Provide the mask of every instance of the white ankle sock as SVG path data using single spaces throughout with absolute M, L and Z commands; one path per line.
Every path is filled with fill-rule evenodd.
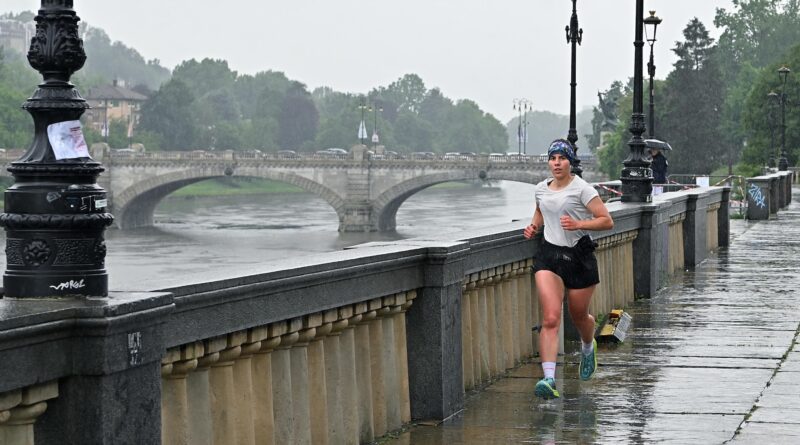
M 555 377 L 556 362 L 542 362 L 542 366 L 545 378 L 550 378 L 554 379 Z
M 590 355 L 593 351 L 593 342 L 588 343 L 584 343 L 581 339 L 582 351 L 583 355 Z

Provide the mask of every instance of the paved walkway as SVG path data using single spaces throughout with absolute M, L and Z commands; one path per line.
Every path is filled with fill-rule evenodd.
M 562 400 L 545 402 L 534 398 L 531 390 L 542 374 L 538 362 L 521 367 L 484 390 L 468 396 L 466 410 L 440 426 L 415 426 L 390 443 L 411 445 L 628 443 L 733 444 L 800 444 L 800 337 L 800 190 L 794 189 L 794 203 L 772 220 L 758 223 L 732 220 L 732 245 L 675 280 L 652 299 L 640 301 L 628 309 L 634 318 L 627 342 L 618 346 L 600 346 L 598 373 L 590 383 L 577 380 L 579 355 L 568 353 L 559 364 L 557 378 Z

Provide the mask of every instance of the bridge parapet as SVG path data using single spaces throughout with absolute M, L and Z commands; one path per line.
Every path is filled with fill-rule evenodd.
M 256 266 L 231 279 L 194 283 L 141 293 L 114 293 L 110 298 L 93 301 L 43 302 L 0 301 L 0 401 L 39 382 L 58 382 L 57 391 L 48 391 L 47 409 L 25 430 L 36 435 L 36 443 L 114 443 L 122 432 L 133 443 L 200 443 L 208 438 L 249 441 L 251 437 L 273 438 L 276 443 L 309 442 L 348 443 L 369 441 L 413 419 L 445 418 L 463 408 L 464 391 L 503 373 L 537 352 L 529 329 L 540 320 L 530 268 L 536 251 L 534 242 L 521 238 L 522 222 L 440 238 L 371 243 L 288 263 Z M 672 272 L 697 262 L 719 245 L 727 245 L 727 188 L 705 188 L 662 194 L 652 204 L 609 204 L 616 228 L 597 234 L 601 283 L 593 300 L 592 311 L 599 314 L 653 293 Z M 126 396 L 113 396 L 120 387 L 137 388 Z M 77 409 L 97 414 L 78 421 Z M 0 414 L 0 435 L 10 428 Z M 93 422 L 100 417 L 107 426 L 99 430 Z

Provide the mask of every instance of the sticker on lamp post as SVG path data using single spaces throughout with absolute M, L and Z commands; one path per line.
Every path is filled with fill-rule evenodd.
M 83 135 L 80 121 L 75 120 L 71 121 L 66 121 L 48 125 L 47 130 L 48 138 L 53 150 L 56 160 L 82 158 L 90 158 L 89 151 Z

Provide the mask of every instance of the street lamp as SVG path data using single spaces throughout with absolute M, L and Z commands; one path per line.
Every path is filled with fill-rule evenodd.
M 383 111 L 383 107 L 374 106 L 376 107 L 369 107 L 369 111 L 374 111 L 374 128 L 372 138 L 373 148 L 377 147 L 379 143 L 378 122 L 378 113 Z
M 513 99 L 513 109 L 518 111 L 519 116 L 518 119 L 518 129 L 517 133 L 518 139 L 518 154 L 526 153 L 527 131 L 527 127 L 528 123 L 527 118 L 527 113 L 531 108 L 531 101 L 525 98 L 519 98 L 517 99 Z
M 778 166 L 779 171 L 784 171 L 788 170 L 788 163 L 785 143 L 786 135 L 785 108 L 786 102 L 787 102 L 786 89 L 787 80 L 791 70 L 784 65 L 778 70 L 779 76 L 782 81 L 782 89 L 780 94 L 781 116 L 781 151 Z
M 104 297 L 108 295 L 108 276 L 105 266 L 106 246 L 104 240 L 104 229 L 113 222 L 113 216 L 107 212 L 106 191 L 97 185 L 97 177 L 105 169 L 91 158 L 82 135 L 79 119 L 89 106 L 69 81 L 72 74 L 84 65 L 86 57 L 78 30 L 78 18 L 73 8 L 73 0 L 41 0 L 41 6 L 36 17 L 36 32 L 27 55 L 30 65 L 42 74 L 44 80 L 22 107 L 33 116 L 34 123 L 33 141 L 26 152 L 8 168 L 16 182 L 5 191 L 4 213 L 0 217 L 0 225 L 6 229 L 6 269 L 3 280 L 4 298 L 49 298 Z
M 620 176 L 622 184 L 622 194 L 621 201 L 626 202 L 652 202 L 652 184 L 653 180 L 651 163 L 644 155 L 645 144 L 642 135 L 646 130 L 643 109 L 643 53 L 642 49 L 644 45 L 643 36 L 643 15 L 644 9 L 643 0 L 636 0 L 634 74 L 634 86 L 633 107 L 630 130 L 632 137 L 629 142 L 630 154 L 623 162 L 624 166 Z
M 655 138 L 655 122 L 654 99 L 654 80 L 656 69 L 654 62 L 654 55 L 653 48 L 656 41 L 656 33 L 658 25 L 663 21 L 655 15 L 655 11 L 650 11 L 650 16 L 644 19 L 645 30 L 650 48 L 650 56 L 648 64 L 649 82 L 649 123 L 648 132 L 651 139 Z
M 776 167 L 775 162 L 776 155 L 775 144 L 775 110 L 779 104 L 780 99 L 778 94 L 773 91 L 767 94 L 768 104 L 767 102 L 768 110 L 768 122 L 770 130 L 770 147 L 768 159 L 768 167 L 772 168 Z
M 579 28 L 579 24 L 576 6 L 576 0 L 572 0 L 573 9 L 570 24 L 565 27 L 567 44 L 571 44 L 571 74 L 570 123 L 567 139 L 573 146 L 576 156 L 574 163 L 571 168 L 572 172 L 578 176 L 582 176 L 582 169 L 580 166 L 580 161 L 577 157 L 578 148 L 577 144 L 578 137 L 576 127 L 576 88 L 577 84 L 576 77 L 577 51 L 577 45 L 580 45 L 582 41 L 583 30 Z

